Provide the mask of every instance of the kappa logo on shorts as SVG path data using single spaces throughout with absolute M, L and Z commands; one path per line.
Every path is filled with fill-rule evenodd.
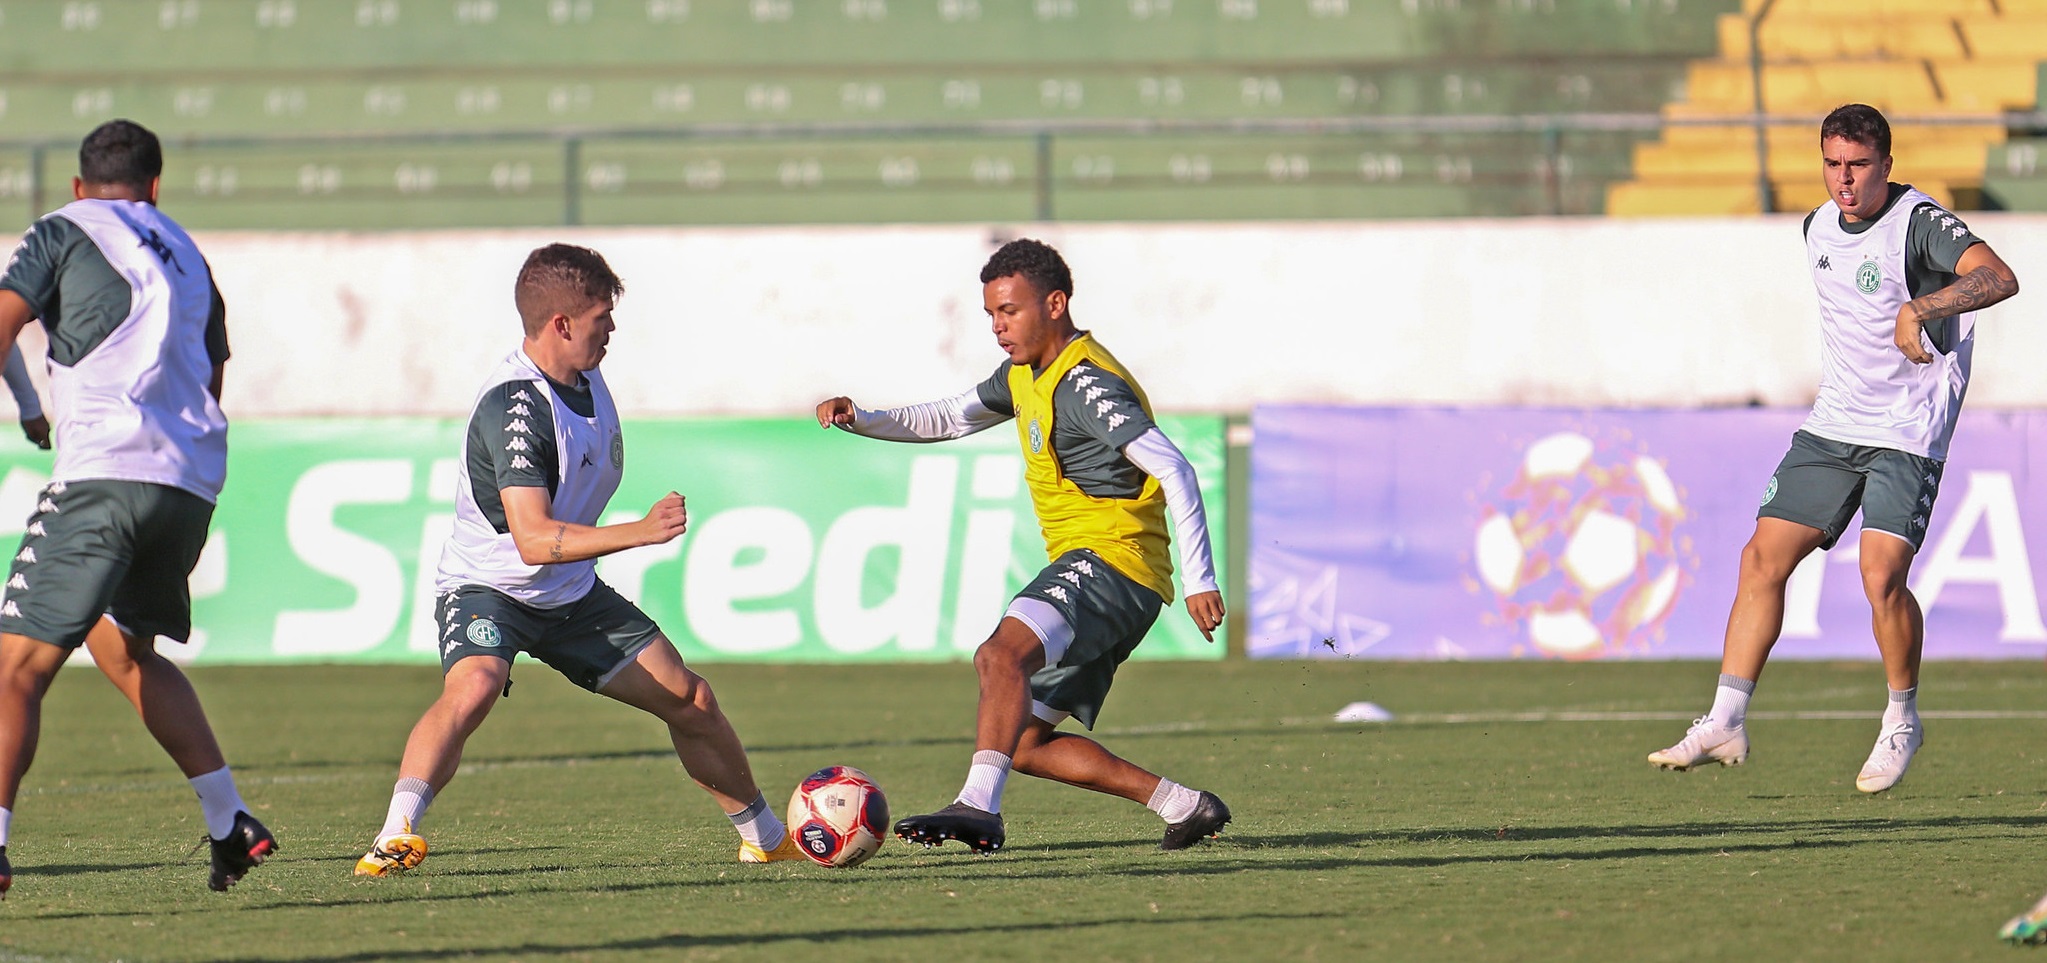
M 1768 505 L 1774 498 L 1778 490 L 1778 479 L 1773 475 L 1769 481 L 1764 494 L 1759 505 Z
M 498 628 L 492 620 L 485 618 L 476 618 L 469 625 L 465 634 L 472 644 L 487 648 L 496 648 L 502 644 L 502 637 Z
M 9 599 L 0 604 L 0 616 L 18 618 L 22 617 L 21 611 L 17 605 L 12 599 Z
M 1031 453 L 1038 454 L 1042 452 L 1043 446 L 1043 432 L 1039 420 L 1034 418 L 1028 426 L 1029 442 Z
M 30 523 L 25 532 L 25 534 L 33 536 L 43 536 L 47 534 L 42 521 L 38 520 Z
M 1080 585 L 1080 576 L 1071 571 L 1059 572 L 1057 577 L 1068 582 L 1077 587 Z
M 1046 593 L 1061 602 L 1070 602 L 1070 598 L 1069 594 L 1063 587 L 1056 585 L 1051 585 L 1046 588 Z
M 1855 282 L 1858 290 L 1865 294 L 1874 294 L 1880 286 L 1883 279 L 1881 269 L 1876 260 L 1872 258 L 1865 259 L 1857 269 L 1855 275 Z
M 17 572 L 12 575 L 6 584 L 8 588 L 24 591 L 29 591 L 29 586 L 22 573 Z
M 16 557 L 16 561 L 33 564 L 37 561 L 35 550 L 33 546 L 24 546 Z

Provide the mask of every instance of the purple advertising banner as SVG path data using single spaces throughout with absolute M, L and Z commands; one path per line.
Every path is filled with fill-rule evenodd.
M 1352 657 L 1392 659 L 1718 658 L 1742 548 L 1753 530 L 1756 509 L 1805 411 L 1780 409 L 1677 411 L 1498 409 L 1372 409 L 1285 406 L 1255 409 L 1251 469 L 1249 653 L 1257 658 Z M 2047 412 L 1964 413 L 1910 584 L 1926 614 L 1926 658 L 2033 659 L 2047 653 L 2038 589 L 2047 571 Z M 1859 520 L 1832 550 L 1810 556 L 1790 580 L 1778 658 L 1877 659 L 1857 563 Z

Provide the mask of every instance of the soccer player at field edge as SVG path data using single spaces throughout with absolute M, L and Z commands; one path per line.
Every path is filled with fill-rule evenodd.
M 1898 784 L 1925 736 L 1915 704 L 1924 631 L 1922 611 L 1907 585 L 1910 566 L 1924 538 L 1971 371 L 1975 312 L 2011 297 L 2019 288 L 2013 272 L 1986 243 L 1928 195 L 1891 181 L 1891 132 L 1885 118 L 1873 107 L 1853 103 L 1830 112 L 1820 127 L 1822 173 L 1830 198 L 1804 220 L 1806 259 L 1817 292 L 1821 315 L 1822 375 L 1814 407 L 1764 490 L 1754 533 L 1742 551 L 1736 595 L 1726 629 L 1722 670 L 1712 707 L 1677 744 L 1647 756 L 1658 767 L 1683 771 L 1709 763 L 1740 765 L 1751 751 L 1743 721 L 1750 698 L 1782 626 L 1787 580 L 1813 550 L 1831 549 L 1860 509 L 1859 565 L 1889 691 L 1877 741 L 1854 782 L 1863 793 L 1881 792 Z
M 817 405 L 818 423 L 869 437 L 909 443 L 959 438 L 1015 417 L 1025 458 L 1025 476 L 1052 563 L 1016 595 L 994 632 L 975 652 L 980 688 L 975 752 L 964 787 L 954 803 L 934 813 L 903 818 L 894 831 L 905 840 L 934 846 L 955 838 L 984 856 L 1005 844 L 1000 798 L 1009 772 L 1017 771 L 1145 804 L 1168 823 L 1160 848 L 1178 851 L 1219 833 L 1232 815 L 1216 795 L 1182 786 L 1121 759 L 1090 738 L 1055 728 L 1070 716 L 1091 729 L 1118 667 L 1142 640 L 1174 593 L 1165 516 L 1170 509 L 1179 535 L 1188 613 L 1209 641 L 1224 618 L 1196 476 L 1181 451 L 1154 425 L 1148 401 L 1132 376 L 1089 332 L 1077 330 L 1069 310 L 1073 289 L 1070 270 L 1056 249 L 1026 238 L 1000 247 L 981 270 L 985 305 L 997 342 L 1008 355 L 988 379 L 954 398 L 871 412 L 840 396 Z
M 410 732 L 384 825 L 354 873 L 378 877 L 418 867 L 428 853 L 418 825 L 432 800 L 454 777 L 464 744 L 509 686 L 511 663 L 520 651 L 537 658 L 583 688 L 645 711 L 666 722 L 675 752 L 691 778 L 720 805 L 740 834 L 739 862 L 759 863 L 803 857 L 755 785 L 743 747 L 706 681 L 692 671 L 652 620 L 595 575 L 595 559 L 634 547 L 667 543 L 685 533 L 686 501 L 674 491 L 657 500 L 641 520 L 613 525 L 596 524 L 622 478 L 625 448 L 617 411 L 598 367 L 606 353 L 623 284 L 599 253 L 585 248 L 554 243 L 531 252 L 518 274 L 513 293 L 526 336 L 485 381 L 469 423 L 459 461 L 455 525 L 441 560 L 436 587 L 444 691 Z
M 163 155 L 157 137 L 133 122 L 115 119 L 84 138 L 73 202 L 35 223 L 0 278 L 0 351 L 10 350 L 26 323 L 40 318 L 48 335 L 50 384 L 58 445 L 52 477 L 26 527 L 0 606 L 0 891 L 12 882 L 5 852 L 16 795 L 38 744 L 41 701 L 60 666 L 80 644 L 131 703 L 198 795 L 211 847 L 210 888 L 222 892 L 278 848 L 273 835 L 247 812 L 196 694 L 182 673 L 154 648 L 159 635 L 183 643 L 192 630 L 187 579 L 200 554 L 226 473 L 227 422 L 218 404 L 228 352 L 224 307 L 207 263 L 185 230 L 157 209 Z

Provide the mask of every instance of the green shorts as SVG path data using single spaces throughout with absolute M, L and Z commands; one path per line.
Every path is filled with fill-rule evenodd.
M 1945 463 L 1899 450 L 1837 442 L 1800 430 L 1772 477 L 1758 512 L 1758 517 L 1775 517 L 1811 527 L 1824 532 L 1823 550 L 1834 546 L 1859 508 L 1865 530 L 1881 531 L 1907 540 L 1916 552 L 1923 543 Z
M 1154 591 L 1118 572 L 1092 551 L 1081 549 L 1062 554 L 1016 595 L 1017 600 L 1034 599 L 1055 609 L 1072 634 L 1060 656 L 1030 677 L 1032 700 L 1054 711 L 1069 713 L 1091 730 L 1118 669 L 1145 637 L 1161 611 L 1164 600 Z
M 435 616 L 442 627 L 439 648 L 444 675 L 458 661 L 469 656 L 490 656 L 511 662 L 519 652 L 527 652 L 588 691 L 598 691 L 662 633 L 651 619 L 599 579 L 588 594 L 576 602 L 553 608 L 532 607 L 485 585 L 466 585 L 438 597 Z
M 78 647 L 103 615 L 109 616 L 127 632 L 143 638 L 162 636 L 184 643 L 191 633 L 191 606 L 187 579 L 205 545 L 214 504 L 176 487 L 136 481 L 86 480 L 50 483 L 40 495 L 13 562 L 4 595 L 0 597 L 0 630 L 71 649 Z

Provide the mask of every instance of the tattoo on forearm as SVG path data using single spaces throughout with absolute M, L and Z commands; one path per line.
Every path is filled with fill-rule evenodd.
M 561 562 L 564 556 L 563 546 L 566 530 L 566 524 L 558 524 L 557 529 L 550 552 L 550 559 L 554 562 Z
M 1990 266 L 1986 265 L 1978 268 L 1947 287 L 1912 301 L 1909 305 L 1916 320 L 1923 323 L 1964 313 L 1999 302 L 2015 293 L 2017 289 L 2016 281 L 2002 276 Z

